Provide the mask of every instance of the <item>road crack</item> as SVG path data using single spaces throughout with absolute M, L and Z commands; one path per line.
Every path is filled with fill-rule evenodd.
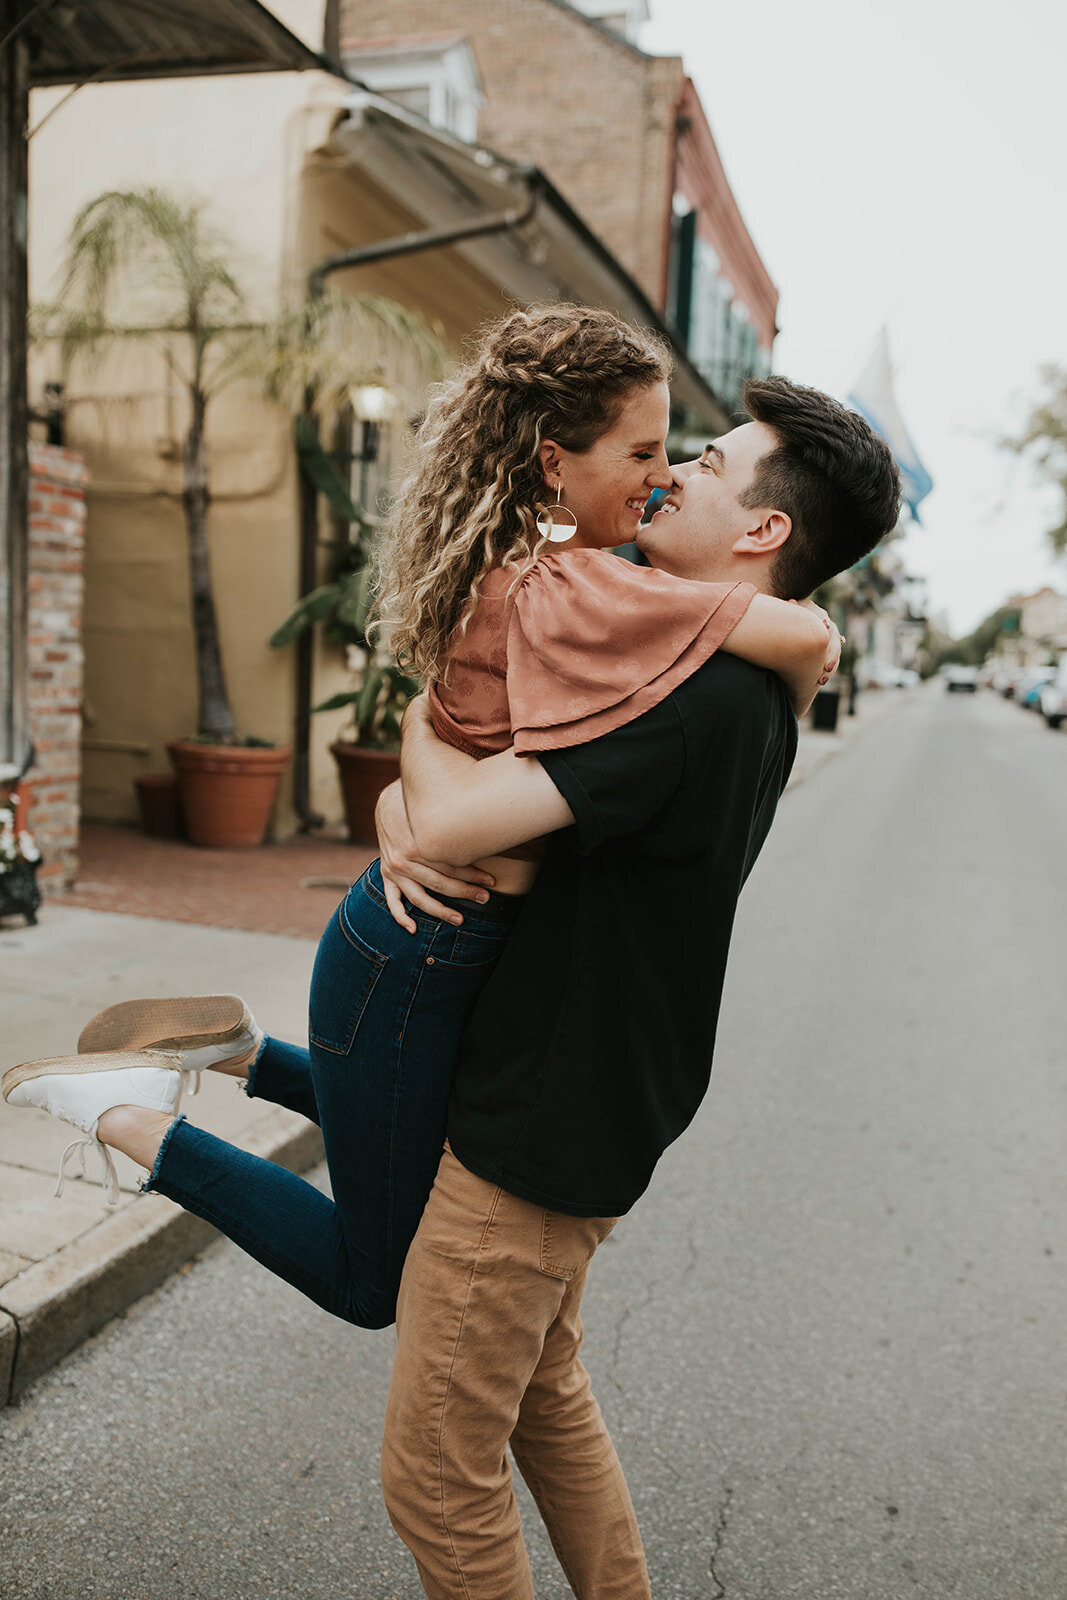
M 711 1600 L 725 1600 L 726 1590 L 717 1570 L 717 1564 L 721 1556 L 727 1527 L 729 1511 L 733 1491 L 728 1485 L 724 1491 L 713 1535 L 711 1555 L 709 1565 L 709 1574 L 715 1587 Z

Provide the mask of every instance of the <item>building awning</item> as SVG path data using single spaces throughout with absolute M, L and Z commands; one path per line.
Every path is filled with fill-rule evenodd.
M 675 359 L 671 398 L 688 432 L 722 433 L 732 425 L 726 411 L 641 288 L 539 169 L 522 165 L 435 128 L 383 98 L 359 90 L 347 99 L 347 116 L 334 127 L 329 145 L 383 189 L 401 197 L 428 230 L 511 210 L 523 212 L 532 193 L 537 196 L 533 214 L 517 228 L 457 243 L 452 246 L 508 294 L 523 303 L 560 298 L 609 308 L 627 320 L 655 330 L 671 344 Z
M 32 39 L 29 71 L 30 87 L 182 76 L 315 69 L 337 72 L 336 66 L 307 47 L 257 0 L 45 0 L 23 24 Z

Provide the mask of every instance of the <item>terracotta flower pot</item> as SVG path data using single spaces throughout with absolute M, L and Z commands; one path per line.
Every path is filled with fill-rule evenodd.
M 164 838 L 182 838 L 185 832 L 181 806 L 179 778 L 170 773 L 140 775 L 133 780 L 140 811 L 143 832 L 149 837 Z
M 168 754 L 178 777 L 188 837 L 194 844 L 218 848 L 256 847 L 263 842 L 280 779 L 289 762 L 290 749 L 211 745 L 179 740 L 167 743 Z
M 374 817 L 376 804 L 381 791 L 400 776 L 399 751 L 370 748 L 349 742 L 336 742 L 329 747 L 337 764 L 342 791 L 349 841 L 372 846 L 376 844 Z

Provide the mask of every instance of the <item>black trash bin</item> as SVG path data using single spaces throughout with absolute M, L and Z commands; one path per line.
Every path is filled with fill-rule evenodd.
M 812 708 L 812 725 L 815 730 L 833 733 L 837 728 L 840 700 L 839 690 L 826 688 L 818 690 Z

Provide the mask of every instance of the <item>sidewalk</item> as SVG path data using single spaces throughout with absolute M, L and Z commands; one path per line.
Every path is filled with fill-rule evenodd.
M 86 823 L 81 830 L 79 877 L 74 889 L 61 901 L 64 906 L 125 913 L 223 928 L 236 928 L 317 940 L 336 902 L 371 861 L 376 852 L 327 835 L 300 838 L 254 850 L 196 848 L 184 841 L 153 839 L 130 827 Z
M 19 1394 L 53 1363 L 213 1240 L 215 1231 L 165 1198 L 137 1193 L 138 1167 L 116 1155 L 122 1191 L 119 1209 L 108 1211 L 98 1183 L 69 1177 L 61 1200 L 52 1198 L 60 1155 L 76 1131 L 42 1113 L 13 1109 L 0 1099 L 0 1406 Z M 86 1020 L 116 999 L 139 995 L 233 991 L 244 995 L 258 1018 L 279 1036 L 296 1042 L 305 1037 L 307 998 L 315 941 L 71 908 L 63 901 L 45 904 L 37 928 L 0 924 L 0 1023 L 4 1067 L 26 1059 L 71 1052 Z M 246 1097 L 231 1079 L 205 1072 L 200 1094 L 185 1106 L 211 1131 L 294 1170 L 304 1170 L 322 1158 L 318 1130 L 295 1115 Z M 91 1151 L 86 1162 L 91 1181 L 97 1177 L 98 1160 Z M 319 923 L 330 915 L 327 894 Z
M 847 702 L 843 696 L 836 733 L 815 732 L 810 726 L 807 718 L 802 725 L 797 756 L 786 792 L 806 780 L 860 735 L 913 702 L 923 689 L 890 690 L 868 690 L 858 696 L 856 715 L 848 716 L 845 709 Z
M 197 850 L 185 843 L 147 839 L 130 829 L 89 825 L 84 829 L 82 874 L 76 889 L 62 901 L 45 903 L 37 928 L 24 928 L 15 918 L 0 924 L 0 1068 L 28 1059 L 73 1051 L 81 1027 L 101 1008 L 134 995 L 239 992 L 262 1023 L 282 1039 L 305 1038 L 307 998 L 316 940 L 346 884 L 358 876 L 372 854 L 334 839 L 299 840 L 253 852 Z M 213 1229 L 164 1198 L 138 1193 L 139 1168 L 117 1155 L 123 1199 L 117 1211 L 106 1210 L 93 1155 L 88 1160 L 89 1181 L 69 1177 L 61 1200 L 52 1198 L 60 1155 L 76 1131 L 40 1113 L 12 1109 L 0 1099 L 0 1406 L 16 1397 L 56 1361 L 217 1237 Z M 201 1126 L 295 1171 L 305 1170 L 322 1158 L 318 1131 L 298 1117 L 246 1097 L 228 1078 L 204 1073 L 200 1095 L 184 1107 Z M 791 786 L 803 781 L 865 731 L 914 700 L 913 693 L 885 691 L 864 696 L 857 717 L 841 716 L 835 735 L 803 729 Z

